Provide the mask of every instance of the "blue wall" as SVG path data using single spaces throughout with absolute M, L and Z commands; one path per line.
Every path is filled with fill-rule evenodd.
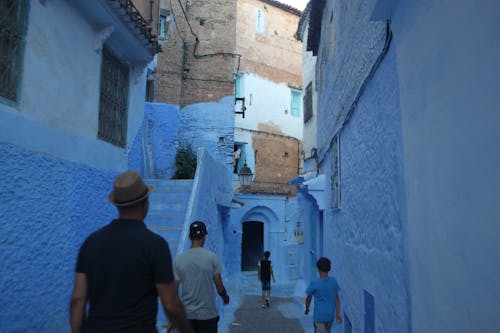
M 365 320 L 365 291 L 373 296 L 373 314 L 375 332 L 398 333 L 411 331 L 409 281 L 408 275 L 406 207 L 403 168 L 402 133 L 398 70 L 395 47 L 391 44 L 379 67 L 374 67 L 383 52 L 387 38 L 385 21 L 370 21 L 372 1 L 362 0 L 327 0 L 323 12 L 319 50 L 317 61 L 318 117 L 318 132 L 319 156 L 325 176 L 324 231 L 324 255 L 332 260 L 332 275 L 337 276 L 341 289 L 341 307 L 350 319 L 353 332 L 363 332 Z M 334 209 L 331 183 L 332 165 L 331 139 L 338 130 L 340 137 L 340 209 Z M 317 229 L 309 228 L 310 233 L 317 233 Z M 369 76 L 375 68 L 374 76 Z
M 211 156 L 225 165 L 229 168 L 232 168 L 232 161 L 234 141 L 234 98 L 232 96 L 221 99 L 217 102 L 201 103 L 189 105 L 183 108 L 180 112 L 180 120 L 177 138 L 181 146 L 191 144 L 194 151 L 201 147 L 205 147 Z
M 179 107 L 174 105 L 155 103 L 145 103 L 145 117 L 143 129 L 144 133 L 143 141 L 145 146 L 136 145 L 144 150 L 145 170 L 145 174 L 147 178 L 170 179 L 175 173 L 175 161 L 176 149 L 178 145 L 177 136 L 177 132 L 179 124 Z M 133 156 L 138 155 L 134 152 Z
M 0 145 L 0 171 L 2 182 L 0 193 L 2 200 L 0 212 L 0 235 L 2 271 L 0 278 L 0 287 L 2 291 L 0 298 L 0 332 L 25 332 L 29 331 L 52 332 L 68 332 L 68 306 L 73 282 L 75 261 L 78 249 L 85 238 L 93 231 L 109 222 L 115 215 L 115 209 L 107 200 L 107 195 L 111 188 L 111 183 L 117 172 L 97 169 L 82 164 L 63 160 L 44 154 L 35 153 L 4 143 Z

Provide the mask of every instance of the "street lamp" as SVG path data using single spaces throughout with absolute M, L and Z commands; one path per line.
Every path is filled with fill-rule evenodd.
M 251 170 L 247 165 L 246 162 L 243 167 L 240 170 L 238 174 L 238 177 L 241 187 L 246 188 L 252 183 L 254 175 Z

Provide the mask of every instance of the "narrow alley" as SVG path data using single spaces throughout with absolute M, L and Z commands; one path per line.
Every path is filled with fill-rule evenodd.
M 335 280 L 329 278 L 323 305 L 325 323 L 342 316 L 343 324 L 333 326 L 333 333 L 500 333 L 500 0 L 0 0 L 0 333 L 76 333 L 94 325 L 100 329 L 165 332 L 167 320 L 156 299 L 177 309 L 169 316 L 199 319 L 213 328 L 220 314 L 219 333 L 313 333 L 313 310 L 304 316 L 305 289 L 326 277 L 317 262 L 327 261 Z M 183 276 L 204 278 L 203 288 L 187 287 L 177 296 L 175 278 L 181 281 L 178 264 L 192 245 L 191 224 L 205 225 L 202 246 L 209 263 L 204 276 L 199 265 Z M 269 277 L 268 250 L 276 283 L 271 283 L 271 307 L 261 307 L 261 286 L 255 273 L 259 263 Z M 88 239 L 104 230 L 127 225 L 142 231 L 101 239 L 100 248 Z M 203 298 L 213 281 L 220 296 L 206 308 L 190 300 Z M 127 173 L 127 187 L 115 186 L 116 178 Z M 190 331 L 185 320 L 178 320 L 179 329 Z

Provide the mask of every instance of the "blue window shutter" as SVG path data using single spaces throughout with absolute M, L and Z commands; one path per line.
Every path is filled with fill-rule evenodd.
M 291 115 L 296 117 L 300 117 L 301 113 L 301 93 L 298 91 L 291 90 Z

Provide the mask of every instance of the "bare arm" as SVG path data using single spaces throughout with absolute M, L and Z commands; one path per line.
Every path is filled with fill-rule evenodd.
M 156 288 L 165 312 L 172 326 L 178 330 L 183 333 L 188 332 L 192 332 L 187 320 L 184 307 L 178 296 L 178 289 L 179 281 L 173 281 L 168 283 L 160 283 L 156 284 Z
M 258 278 L 260 282 L 261 279 L 261 268 L 260 263 L 259 261 L 258 268 Z
M 306 307 L 304 313 L 306 316 L 309 312 L 309 309 L 312 298 L 312 295 L 308 295 L 306 298 L 305 305 Z
M 272 264 L 270 267 L 270 271 L 273 282 L 275 282 L 275 279 Z
M 337 292 L 335 300 L 336 306 L 336 320 L 340 323 L 342 323 L 342 318 L 340 310 L 340 302 L 338 293 Z
M 213 279 L 216 286 L 216 289 L 219 295 L 220 295 L 224 302 L 224 304 L 228 304 L 229 302 L 229 297 L 223 284 L 221 275 L 220 273 L 215 275 L 214 275 Z
M 87 294 L 87 279 L 85 273 L 76 273 L 75 278 L 73 291 L 70 302 L 70 317 L 71 333 L 79 333 L 83 332 L 83 327 L 85 315 L 86 308 Z

